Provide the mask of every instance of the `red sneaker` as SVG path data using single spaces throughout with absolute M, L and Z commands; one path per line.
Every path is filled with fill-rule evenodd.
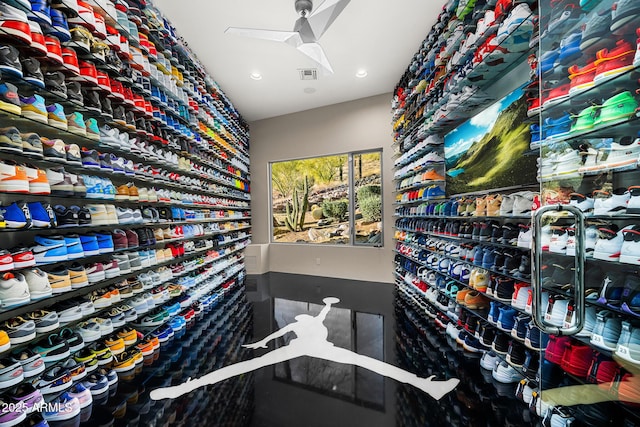
M 97 76 L 98 86 L 99 88 L 106 92 L 111 92 L 111 82 L 109 76 L 105 73 L 99 70 L 97 72 Z
M 633 69 L 633 62 L 636 50 L 636 47 L 626 40 L 617 40 L 616 47 L 611 50 L 603 49 L 596 53 L 596 59 L 594 63 L 596 66 L 596 74 L 594 78 L 594 82 L 599 83 L 610 79 L 616 76 Z
M 8 250 L 0 249 L 0 272 L 3 272 L 12 270 L 15 268 L 13 263 L 13 259 L 11 254 Z
M 577 65 L 572 65 L 568 70 L 569 74 L 569 78 L 571 81 L 569 95 L 573 96 L 591 88 L 595 85 L 594 79 L 596 74 L 596 66 L 594 61 L 588 61 L 587 65 L 581 68 Z
M 34 266 L 36 265 L 36 261 L 33 252 L 27 248 L 22 247 L 20 248 L 15 248 L 11 250 L 11 255 L 13 264 L 15 268 L 24 268 Z
M 63 65 L 62 51 L 60 42 L 55 36 L 47 35 L 45 37 L 45 42 L 47 50 L 47 59 L 51 62 L 55 63 L 59 65 Z
M 80 71 L 79 64 L 77 55 L 75 50 L 67 47 L 63 47 L 62 49 L 63 67 L 62 71 L 67 75 L 80 76 Z
M 547 92 L 548 96 L 544 98 L 543 104 L 543 108 L 549 108 L 562 102 L 569 98 L 570 82 L 551 89 L 544 90 L 543 93 Z

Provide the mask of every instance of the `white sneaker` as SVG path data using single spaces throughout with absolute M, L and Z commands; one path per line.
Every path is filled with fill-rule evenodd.
M 85 206 L 85 208 L 88 209 L 91 215 L 91 225 L 107 225 L 109 224 L 106 206 L 102 204 L 90 204 Z
M 488 352 L 485 352 L 480 361 L 480 365 L 483 369 L 493 371 L 497 366 L 500 361 L 500 359 L 497 355 L 497 354 L 492 351 Z
M 27 282 L 24 275 L 20 273 L 16 273 L 6 272 L 0 278 L 0 296 L 1 306 L 3 309 L 29 303 L 31 299 Z
M 568 235 L 566 228 L 560 227 L 552 227 L 552 233 L 550 242 L 549 247 L 549 251 L 553 253 L 566 254 Z
M 31 300 L 38 300 L 52 296 L 52 291 L 47 274 L 38 268 L 33 268 L 24 271 L 23 273 L 28 285 Z
M 640 265 L 640 225 L 633 225 L 635 226 L 625 227 L 622 231 L 624 238 L 621 248 L 620 259 L 619 257 L 620 262 L 629 264 Z
M 594 198 L 577 193 L 573 193 L 569 196 L 571 197 L 569 204 L 581 210 L 585 215 L 585 216 L 589 216 L 593 214 L 594 204 Z
M 536 195 L 536 193 L 529 191 L 525 191 L 512 194 L 515 198 L 513 204 L 513 208 L 512 215 L 515 216 L 529 215 L 532 212 L 534 199 Z M 504 198 L 503 201 L 504 204 Z
M 622 231 L 618 231 L 617 227 L 613 226 L 608 228 L 603 227 L 598 229 L 599 235 L 594 248 L 593 258 L 598 259 L 612 261 L 618 261 L 620 256 L 621 249 L 624 239 Z M 632 226 L 627 227 L 631 228 Z
M 631 193 L 625 189 L 618 189 L 611 193 L 605 191 L 599 190 L 594 191 L 594 215 L 616 215 L 625 214 L 628 202 L 631 196 Z
M 530 226 L 521 226 L 520 231 L 517 242 L 517 247 L 531 249 L 532 243 L 532 231 Z
M 492 372 L 492 375 L 495 380 L 501 383 L 514 383 L 518 382 L 523 379 L 523 376 L 514 368 L 505 361 L 502 361 L 497 365 Z
M 640 186 L 632 186 L 628 188 L 630 196 L 627 205 L 626 213 L 631 214 L 640 214 Z
M 598 238 L 598 228 L 595 226 L 590 226 L 585 229 L 585 254 L 587 258 L 592 258 Z
M 570 301 L 568 299 L 564 299 L 560 296 L 555 296 L 550 298 L 545 312 L 545 321 L 554 326 L 559 327 L 563 327 L 565 321 L 567 309 Z

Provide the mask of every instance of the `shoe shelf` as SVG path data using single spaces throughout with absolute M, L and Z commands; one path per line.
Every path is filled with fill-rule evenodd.
M 413 109 L 414 113 L 427 104 L 430 99 L 438 99 L 436 108 L 426 109 L 424 114 L 413 123 L 410 123 L 404 135 L 412 135 L 421 125 L 426 124 L 429 129 L 426 135 L 435 134 L 443 134 L 452 129 L 473 115 L 474 112 L 461 104 L 458 108 L 435 117 L 436 109 L 447 104 L 450 94 L 459 92 L 463 87 L 474 87 L 474 91 L 468 96 L 471 98 L 480 91 L 487 91 L 495 84 L 499 84 L 502 77 L 522 63 L 529 55 L 535 51 L 531 46 L 521 52 L 511 52 L 500 57 L 507 65 L 503 67 L 491 67 L 486 59 L 497 59 L 490 54 L 474 66 L 473 59 L 469 59 L 467 63 L 460 66 L 455 70 L 441 76 L 430 92 L 425 94 L 417 105 Z M 523 36 L 517 32 L 523 24 L 519 24 L 496 47 L 500 48 L 515 43 L 514 38 Z M 476 106 L 477 110 L 481 110 L 493 101 L 489 99 Z M 492 34 L 487 34 L 485 38 L 478 41 L 478 46 Z M 435 72 L 424 80 L 430 81 L 435 76 Z M 488 79 L 484 79 L 484 75 L 488 75 Z M 527 22 L 530 16 L 522 22 Z M 495 29 L 490 31 L 497 31 L 497 23 Z M 438 92 L 443 94 L 438 96 Z
M 123 230 L 128 230 L 140 228 L 167 228 L 177 226 L 203 224 L 214 224 L 228 221 L 232 219 L 250 219 L 250 217 L 245 218 L 214 218 L 206 220 L 183 221 L 169 222 L 148 222 L 124 224 L 92 225 L 90 224 L 75 226 L 56 227 L 42 228 L 14 229 L 6 228 L 0 229 L 0 235 L 7 233 L 33 233 L 46 235 L 64 232 L 80 233 L 93 231 L 98 227 L 116 227 Z M 250 225 L 245 227 L 226 229 L 219 229 L 210 235 L 222 234 L 237 231 L 251 229 Z
M 120 154 L 127 160 L 134 160 L 149 162 L 143 157 L 137 156 L 125 150 L 117 150 L 110 146 L 106 146 L 96 145 L 97 141 L 81 135 L 59 129 L 49 125 L 4 111 L 0 111 L 0 118 L 5 124 L 9 124 L 18 128 L 26 129 L 39 134 L 60 136 L 69 144 L 74 143 L 82 147 L 98 149 L 103 153 L 116 152 Z M 71 165 L 67 162 L 61 163 L 48 161 L 46 158 L 42 160 L 32 157 L 15 155 L 15 157 L 7 157 L 12 159 L 30 162 L 42 162 L 54 167 L 63 166 L 76 170 L 81 173 L 90 174 L 101 171 L 98 169 Z M 194 174 L 199 179 L 203 179 L 227 186 L 231 183 L 220 179 L 204 178 L 198 174 Z M 188 173 L 181 169 L 161 163 L 159 163 L 162 167 L 170 169 L 177 173 Z M 193 186 L 187 186 L 183 187 L 193 190 Z M 4 155 L 10 155 L 7 153 L 1 153 Z M 118 174 L 110 174 L 114 177 Z M 225 193 L 220 196 L 227 196 Z M 176 188 L 181 188 L 176 184 Z
M 458 323 L 458 319 L 452 318 L 448 311 L 442 309 L 411 288 L 405 283 L 397 284 L 397 288 L 415 301 L 418 305 L 422 306 L 426 303 L 431 307 L 444 315 L 454 323 Z M 495 329 L 496 335 L 501 334 L 506 335 L 509 339 L 514 340 L 526 347 L 525 340 L 520 338 L 506 330 L 500 329 L 493 323 L 488 320 L 486 314 L 478 311 L 469 309 L 463 306 L 465 310 L 474 316 L 482 320 Z M 511 359 L 507 357 L 507 349 L 504 353 L 493 350 L 493 353 L 497 355 L 501 360 L 506 362 L 520 374 L 524 378 L 526 378 L 526 372 L 521 365 L 512 363 Z M 467 347 L 463 347 L 461 343 L 456 340 L 459 345 L 455 350 L 464 350 L 466 357 L 469 352 L 480 354 L 490 350 L 479 340 L 484 349 L 476 349 L 476 351 L 470 351 Z M 450 297 L 445 295 L 448 300 L 456 301 Z M 527 347 L 530 351 L 538 351 L 538 350 Z M 423 299 L 425 302 L 418 302 Z
M 113 182 L 118 183 L 116 186 L 130 182 L 136 183 L 138 187 L 143 187 L 151 183 L 154 187 L 167 189 L 171 190 L 176 189 L 184 191 L 188 190 L 190 194 L 197 194 L 205 196 L 210 196 L 214 193 L 206 189 L 201 189 L 192 185 L 183 184 L 169 180 L 150 179 L 149 177 L 141 174 L 132 175 L 120 174 L 116 174 L 109 170 L 84 167 L 77 164 L 56 162 L 52 161 L 47 158 L 37 160 L 31 157 L 22 156 L 3 152 L 0 147 L 0 152 L 5 160 L 13 160 L 19 163 L 27 162 L 30 163 L 37 163 L 40 168 L 56 168 L 63 167 L 65 171 L 80 175 L 98 176 L 108 178 Z M 228 197 L 227 195 L 216 194 L 220 196 Z M 108 153 L 104 150 L 103 153 Z M 44 195 L 45 197 L 51 195 Z
M 216 250 L 212 248 L 204 248 L 185 255 L 184 257 L 166 261 L 128 273 L 123 274 L 111 279 L 107 279 L 94 284 L 59 294 L 56 294 L 51 297 L 30 302 L 30 303 L 2 310 L 0 310 L 0 323 L 30 311 L 34 311 L 49 307 L 56 303 L 87 295 L 96 290 L 103 289 L 116 284 L 125 280 L 134 278 L 139 275 L 158 268 L 168 266 L 177 262 L 182 262 L 196 259 L 205 252 Z M 241 246 L 221 255 L 218 255 L 212 262 L 226 258 L 243 250 L 247 245 L 241 245 Z M 128 251 L 126 250 L 114 251 L 112 254 Z M 99 259 L 100 256 L 92 258 Z M 48 267 L 54 264 L 47 264 Z M 83 258 L 84 261 L 89 258 Z M 226 244 L 220 245 L 225 247 Z
M 435 184 L 437 185 L 441 185 L 445 183 L 445 179 L 439 180 L 427 180 L 421 181 L 417 183 L 402 187 L 397 187 L 396 190 L 397 192 L 425 188 L 429 187 Z
M 172 320 L 174 316 L 168 316 L 161 324 L 151 327 L 139 327 L 134 329 L 140 331 L 146 331 L 141 340 L 136 340 L 136 342 L 125 346 L 124 352 L 135 348 L 139 342 L 151 337 L 157 331 L 161 329 Z M 112 307 L 102 309 L 83 317 L 81 320 L 71 322 L 45 335 L 54 334 L 66 328 L 71 327 L 91 318 L 97 317 L 108 312 Z M 184 294 L 188 294 L 188 291 L 181 291 L 180 295 L 176 295 L 161 305 L 171 305 L 173 303 L 179 302 L 179 298 Z M 39 380 L 42 374 L 33 377 L 24 379 L 21 383 L 30 383 L 35 386 Z M 136 323 L 128 323 L 120 327 L 114 327 L 112 332 L 106 335 L 115 335 L 124 328 L 129 327 Z M 84 342 L 82 348 L 72 353 L 68 358 L 71 358 L 86 348 L 91 346 L 93 343 Z M 52 363 L 46 365 L 46 371 L 56 366 L 60 366 L 64 361 Z M 218 288 L 223 280 L 218 280 L 215 287 L 208 292 L 212 295 Z M 55 398 L 67 390 L 58 393 L 48 394 L 47 399 Z M 162 288 L 162 284 L 167 282 L 160 282 L 154 289 Z M 126 304 L 126 300 L 121 301 Z M 104 367 L 103 364 L 98 366 Z M 238 274 L 237 270 L 234 274 Z M 181 311 L 185 310 L 181 308 Z M 143 317 L 144 315 L 139 316 Z
M 444 167 L 444 161 L 430 161 L 430 162 L 422 164 L 403 174 L 394 177 L 393 181 L 401 181 L 405 179 L 413 177 L 417 175 L 425 172 L 431 169 L 438 169 L 442 170 Z
M 491 239 L 486 240 L 482 240 L 470 238 L 466 238 L 455 236 L 450 236 L 438 233 L 423 231 L 418 231 L 414 229 L 394 227 L 397 230 L 413 234 L 413 239 L 423 236 L 437 239 L 443 241 L 456 242 L 481 245 L 504 249 L 517 249 L 523 252 L 529 252 L 531 248 L 497 242 L 496 242 Z M 394 237 L 394 240 L 404 243 L 408 240 Z M 407 235 L 407 239 L 411 240 L 409 235 Z

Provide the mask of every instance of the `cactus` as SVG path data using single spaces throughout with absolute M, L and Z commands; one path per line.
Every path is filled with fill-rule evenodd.
M 303 179 L 303 186 L 302 190 L 299 190 L 297 184 L 293 191 L 292 202 L 286 204 L 286 215 L 285 222 L 288 229 L 293 232 L 298 231 L 304 231 L 304 226 L 305 216 L 309 206 L 309 202 L 308 198 L 309 194 L 309 186 L 308 177 L 305 175 Z

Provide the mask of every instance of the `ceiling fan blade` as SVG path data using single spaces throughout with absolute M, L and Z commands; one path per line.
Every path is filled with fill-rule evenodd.
M 254 38 L 271 41 L 284 42 L 296 47 L 302 41 L 299 41 L 300 37 L 298 32 L 288 31 L 266 30 L 247 28 L 230 27 L 225 30 L 225 34 L 232 34 L 244 37 Z
M 317 41 L 321 37 L 341 13 L 351 0 L 326 0 L 315 9 L 308 18 L 309 23 Z
M 315 62 L 321 66 L 324 71 L 332 75 L 334 72 L 329 61 L 324 52 L 321 46 L 317 43 L 303 43 L 296 48 L 310 58 Z

